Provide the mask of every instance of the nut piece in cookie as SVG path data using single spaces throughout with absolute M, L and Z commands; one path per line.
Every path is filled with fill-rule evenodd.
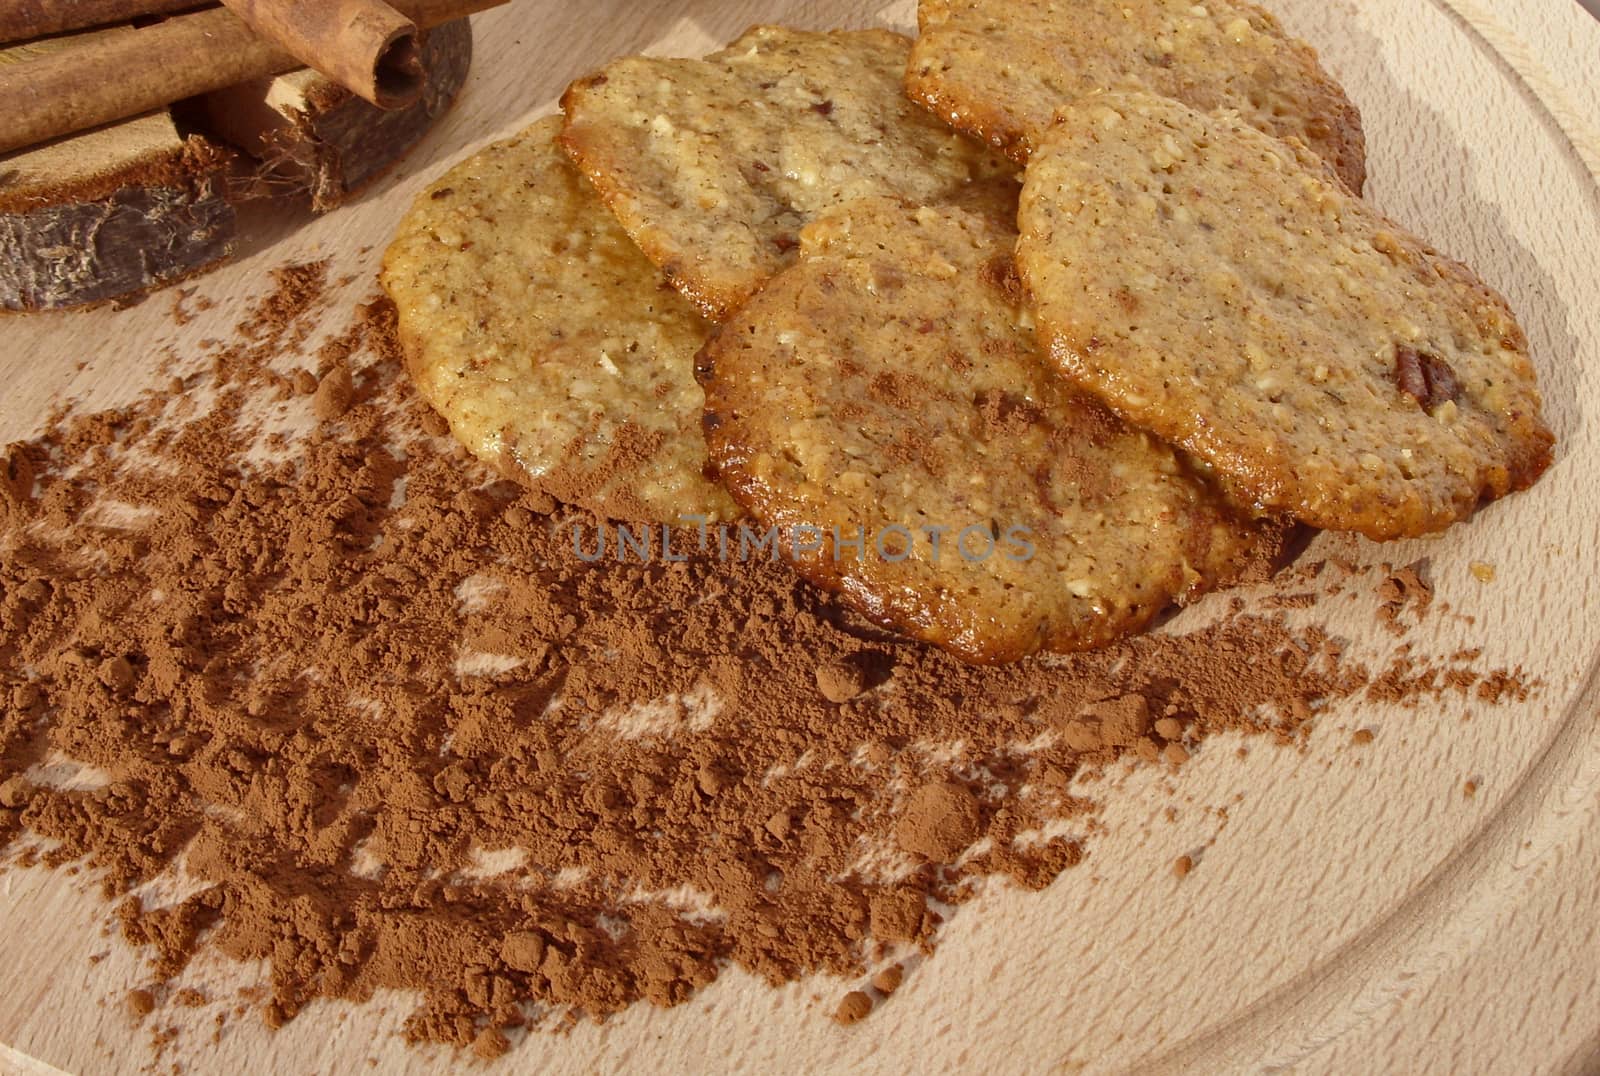
M 710 453 L 731 493 L 764 528 L 774 528 L 802 574 L 877 621 L 980 664 L 1015 660 L 1038 651 L 1068 651 L 1101 645 L 1147 624 L 1165 608 L 1226 579 L 1263 538 L 1163 445 L 1071 391 L 1049 371 L 1022 319 L 1011 254 L 1016 232 L 1010 221 L 950 207 L 919 208 L 895 199 L 868 199 L 825 213 L 802 233 L 802 257 L 715 332 L 697 366 L 707 397 L 705 427 Z
M 1525 335 L 1503 299 L 1465 266 L 1434 251 L 1355 196 L 1303 147 L 1266 136 L 1235 117 L 1205 115 L 1166 97 L 1109 93 L 1064 110 L 1035 151 L 1024 189 L 1017 261 L 1037 309 L 1039 333 L 1057 369 L 1126 419 L 1193 453 L 1242 501 L 1327 529 L 1357 531 L 1377 540 L 1426 535 L 1470 516 L 1482 501 L 1528 487 L 1547 469 L 1554 438 L 1544 422 Z
M 1016 188 L 1012 166 L 934 120 L 905 97 L 902 83 L 911 41 L 887 30 L 810 32 L 758 26 L 723 51 L 702 59 L 626 58 L 570 86 L 562 102 L 568 116 L 562 141 L 643 251 L 711 318 L 723 319 L 793 258 L 800 229 L 818 212 L 852 197 L 889 194 L 928 204 L 964 196 L 974 181 L 1000 184 L 1014 200 Z
M 1139 90 L 1175 97 L 1200 110 L 1234 109 L 1252 126 L 1276 136 L 1298 138 L 1325 159 L 1357 194 L 1365 182 L 1365 143 L 1359 113 L 1337 82 L 1322 69 L 1313 48 L 1287 34 L 1272 15 L 1251 3 L 1229 0 L 1073 0 L 922 0 L 919 11 L 923 34 L 914 47 L 906 78 L 909 94 L 958 129 L 991 143 L 1024 164 L 1058 108 L 1088 94 L 1105 90 Z
M 705 477 L 705 450 L 698 430 L 703 397 L 693 378 L 693 358 L 709 328 L 637 250 L 554 142 L 561 120 L 551 117 L 461 163 L 416 199 L 385 256 L 381 283 L 395 303 L 407 365 L 421 395 L 447 419 L 456 437 L 477 456 L 551 496 L 616 519 L 674 522 L 687 514 L 729 519 L 737 511 L 723 490 Z

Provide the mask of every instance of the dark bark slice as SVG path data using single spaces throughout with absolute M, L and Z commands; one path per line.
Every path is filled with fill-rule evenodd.
M 403 157 L 451 104 L 467 76 L 472 53 L 470 24 L 464 18 L 424 34 L 421 59 L 430 76 L 420 101 L 404 110 L 382 111 L 312 71 L 304 70 L 219 91 L 194 102 L 192 117 L 197 126 L 248 153 L 259 163 L 238 193 L 250 197 L 308 194 L 314 209 L 321 213 L 344 203 Z
M 0 311 L 41 311 L 132 299 L 215 265 L 232 252 L 238 230 L 233 203 L 254 197 L 309 197 L 315 210 L 324 211 L 342 203 L 406 154 L 453 101 L 465 79 L 472 51 L 471 29 L 464 19 L 429 32 L 423 49 L 430 81 L 418 104 L 395 112 L 381 111 L 308 70 L 227 90 L 206 99 L 0 157 Z M 53 40 L 0 49 L 0 63 L 19 60 L 56 46 Z
M 224 259 L 232 250 L 237 229 L 234 210 L 225 197 L 226 175 L 233 155 L 197 137 L 181 137 L 167 114 L 161 112 L 0 159 L 0 309 L 15 311 L 49 310 L 130 297 L 193 274 Z
M 232 155 L 200 139 L 181 136 L 166 111 L 126 121 L 0 157 L 0 310 L 41 310 L 94 303 L 145 291 L 214 264 L 230 253 L 235 232 L 234 212 L 225 198 L 225 175 Z M 59 50 L 78 38 L 47 39 L 0 48 L 0 65 L 22 62 Z M 83 37 L 132 32 L 113 27 Z

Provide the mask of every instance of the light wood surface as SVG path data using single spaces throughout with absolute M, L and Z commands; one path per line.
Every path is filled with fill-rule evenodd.
M 1486 665 L 1521 665 L 1544 685 L 1526 704 L 1447 703 L 1399 711 L 1356 702 L 1323 714 L 1305 752 L 1214 739 L 1176 777 L 1146 769 L 1120 773 L 1087 861 L 1039 895 L 996 887 L 953 917 L 941 946 L 868 1021 L 843 1030 L 826 1018 L 847 984 L 818 980 L 775 991 L 733 972 L 677 1010 L 638 1007 L 605 1024 L 523 1039 L 495 1071 L 1215 1071 L 1571 1073 L 1600 1071 L 1600 584 L 1594 576 L 1600 533 L 1600 96 L 1592 81 L 1600 27 L 1570 0 L 1273 0 L 1288 25 L 1317 44 L 1364 111 L 1371 148 L 1373 200 L 1501 287 L 1526 322 L 1560 446 L 1558 463 L 1538 488 L 1433 541 L 1386 547 L 1324 536 L 1317 547 L 1372 562 L 1429 559 L 1440 599 L 1453 607 L 1412 640 L 1431 654 L 1481 644 Z M 566 81 L 620 52 L 701 53 L 755 22 L 909 25 L 911 5 L 818 0 L 556 4 L 525 0 L 477 20 L 478 60 L 459 106 L 404 167 L 358 204 L 316 222 L 265 210 L 250 220 L 259 239 L 239 262 L 197 284 L 215 308 L 180 327 L 164 294 L 136 309 L 0 321 L 1 439 L 32 433 L 49 399 L 65 392 L 96 406 L 124 400 L 150 379 L 163 348 L 196 355 L 201 338 L 224 336 L 274 264 L 331 256 L 333 278 L 354 275 L 332 311 L 367 297 L 381 249 L 413 193 L 460 155 L 549 111 Z M 145 977 L 137 957 L 102 931 L 107 912 L 79 880 L 37 870 L 0 875 L 0 1072 L 129 1072 L 149 1062 L 149 1025 L 136 1026 L 120 1002 Z M 369 1058 L 381 1072 L 449 1072 L 469 1059 L 403 1047 L 397 1033 L 409 999 L 377 1006 L 314 1005 L 275 1035 L 250 1018 L 210 1041 L 211 1009 L 163 1011 L 163 1021 L 193 1024 L 174 1060 L 191 1073 L 358 1071 Z M 1375 662 L 1393 647 L 1364 599 L 1310 612 Z M 221 991 L 263 974 L 206 956 L 186 979 Z M 1203 850 L 1196 871 L 1180 882 L 1170 870 L 1175 856 Z M 1352 729 L 1375 729 L 1372 745 L 1351 747 Z M 1492 584 L 1473 577 L 1473 561 L 1496 566 Z

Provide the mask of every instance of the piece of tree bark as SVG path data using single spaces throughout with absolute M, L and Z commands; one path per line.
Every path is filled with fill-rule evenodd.
M 236 234 L 235 213 L 226 196 L 226 177 L 236 155 L 204 139 L 182 136 L 165 110 L 0 158 L 0 310 L 31 311 L 97 303 L 139 294 L 216 264 L 231 252 Z M 0 49 L 0 64 L 15 62 L 54 48 L 49 41 Z
M 406 109 L 381 111 L 328 79 L 306 69 L 209 94 L 193 103 L 193 111 L 179 111 L 198 127 L 240 149 L 257 162 L 240 195 L 250 197 L 307 194 L 318 213 L 335 208 L 358 193 L 401 159 L 452 103 L 465 80 L 472 56 L 472 38 L 468 20 L 458 20 L 419 35 L 419 48 L 426 79 L 420 99 Z
M 301 70 L 161 112 L 119 123 L 0 158 L 0 311 L 39 311 L 133 299 L 213 266 L 231 254 L 238 234 L 234 203 L 255 197 L 307 198 L 318 212 L 343 203 L 406 154 L 452 102 L 465 79 L 471 56 L 471 34 L 466 19 L 431 30 L 421 43 L 429 80 L 419 102 L 395 113 L 377 109 L 315 73 Z M 0 64 L 20 51 L 50 46 L 35 44 L 0 49 Z

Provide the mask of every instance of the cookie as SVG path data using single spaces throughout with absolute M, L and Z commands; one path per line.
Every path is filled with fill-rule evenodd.
M 1011 661 L 1039 651 L 1071 651 L 1100 645 L 1147 624 L 1164 609 L 1230 577 L 1261 537 L 1164 445 L 1068 390 L 1047 367 L 1023 321 L 1013 262 L 1014 224 L 949 207 L 927 208 L 882 198 L 857 201 L 823 214 L 801 233 L 802 256 L 713 334 L 696 368 L 706 393 L 705 429 L 710 454 L 730 492 L 805 575 L 875 621 L 979 664 Z
M 641 248 L 708 317 L 723 319 L 793 259 L 799 231 L 817 212 L 856 196 L 894 194 L 924 204 L 965 196 L 975 181 L 994 183 L 1014 198 L 1015 168 L 940 124 L 906 99 L 902 84 L 910 39 L 885 30 L 818 33 L 758 26 L 723 51 L 701 60 L 632 57 L 573 84 L 562 99 L 568 117 L 562 141 Z
M 687 514 L 726 519 L 737 511 L 724 491 L 705 476 L 705 449 L 699 430 L 702 396 L 693 376 L 693 358 L 709 327 L 635 247 L 555 143 L 561 120 L 551 117 L 461 163 L 416 199 L 385 255 L 381 283 L 395 303 L 407 365 L 420 394 L 447 419 L 456 438 L 477 456 L 555 498 L 617 519 L 674 522 Z
M 1084 100 L 1063 112 L 1035 150 L 1023 192 L 1017 262 L 1036 307 L 1039 334 L 1058 370 L 1120 414 L 1206 461 L 1235 496 L 1263 511 L 1286 513 L 1314 526 L 1388 539 L 1430 534 L 1471 515 L 1480 502 L 1530 486 L 1549 465 L 1554 437 L 1544 423 L 1525 336 L 1504 300 L 1465 266 L 1438 253 L 1355 196 L 1304 148 L 1266 136 L 1235 117 L 1209 115 L 1162 96 L 1110 94 Z
M 1175 97 L 1200 110 L 1234 109 L 1251 125 L 1276 136 L 1298 138 L 1330 163 L 1354 192 L 1361 193 L 1365 179 L 1365 145 L 1359 112 L 1320 64 L 1313 48 L 1287 34 L 1271 13 L 1237 0 L 1029 0 L 922 0 L 918 13 L 923 33 L 914 47 L 906 80 L 909 94 L 958 129 L 985 140 L 1024 164 L 1058 108 L 1087 94 L 1108 89 L 1140 90 Z

